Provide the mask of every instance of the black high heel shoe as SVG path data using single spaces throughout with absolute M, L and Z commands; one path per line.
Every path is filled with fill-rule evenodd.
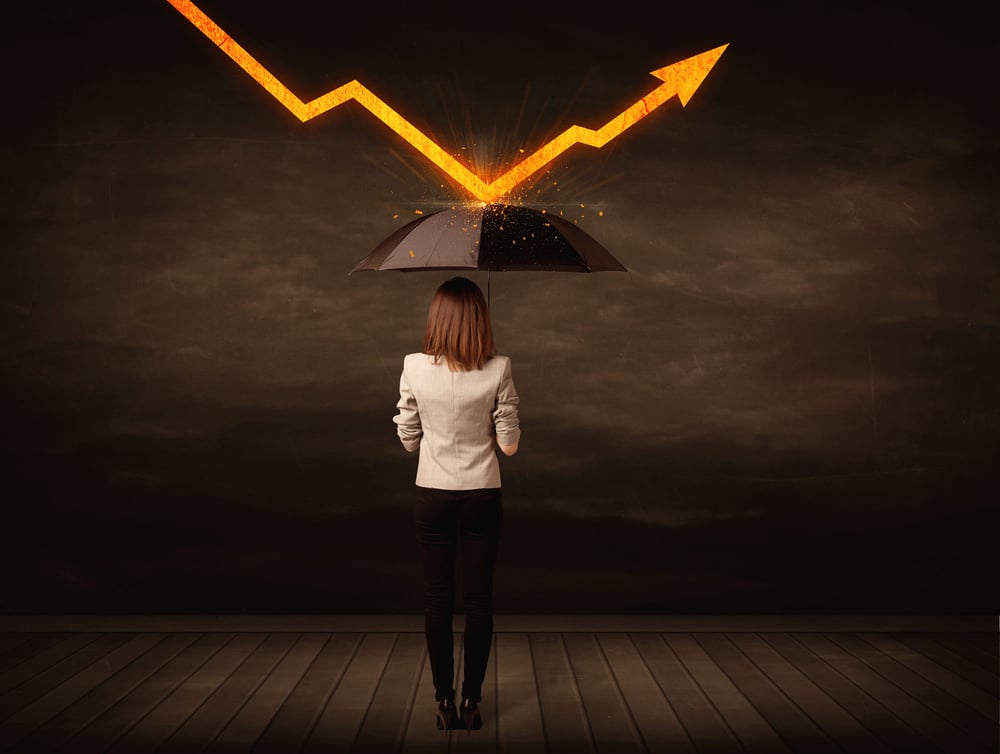
M 447 732 L 458 727 L 458 721 L 454 698 L 447 697 L 439 700 L 437 712 L 437 729 Z
M 482 726 L 482 722 L 477 703 L 464 697 L 459 708 L 463 725 L 469 734 L 473 730 L 479 730 Z

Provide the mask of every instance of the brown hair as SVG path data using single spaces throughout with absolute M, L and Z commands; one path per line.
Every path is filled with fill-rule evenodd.
M 423 352 L 434 356 L 435 365 L 443 355 L 451 371 L 481 369 L 487 360 L 496 353 L 487 305 L 481 290 L 475 282 L 465 277 L 454 277 L 441 284 L 434 295 L 429 308 L 423 343 Z

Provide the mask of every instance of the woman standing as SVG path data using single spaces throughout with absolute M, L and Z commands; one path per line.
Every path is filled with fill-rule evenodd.
M 430 303 L 422 351 L 404 356 L 395 421 L 399 439 L 409 453 L 419 449 L 416 483 L 415 529 L 423 564 L 426 639 L 438 707 L 437 726 L 447 731 L 453 728 L 480 729 L 483 723 L 478 709 L 491 646 L 493 630 L 492 597 L 494 567 L 503 518 L 500 471 L 496 447 L 509 457 L 517 451 L 520 435 L 518 412 L 519 398 L 512 379 L 510 358 L 496 354 L 487 305 L 480 288 L 470 279 L 456 276 L 441 284 Z M 465 610 L 464 674 L 461 705 L 456 715 L 452 627 L 456 587 L 456 555 L 460 548 L 462 563 L 463 599 Z

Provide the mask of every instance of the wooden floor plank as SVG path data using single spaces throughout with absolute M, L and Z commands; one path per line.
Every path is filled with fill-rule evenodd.
M 207 751 L 231 754 L 251 751 L 263 732 L 328 640 L 328 634 L 308 633 L 296 637 L 294 643 L 225 728 L 208 746 Z
M 399 634 L 395 633 L 366 633 L 334 691 L 329 698 L 306 741 L 303 750 L 307 754 L 311 752 L 349 752 L 360 729 Z
M 275 715 L 271 718 L 254 747 L 254 754 L 285 754 L 290 751 L 299 751 L 320 718 L 356 654 L 361 647 L 365 634 L 356 631 L 342 634 L 316 634 L 327 639 L 322 648 Z
M 986 670 L 979 665 L 970 661 L 963 656 L 935 640 L 930 636 L 922 634 L 903 633 L 889 635 L 944 667 L 948 668 L 958 675 L 979 688 L 995 697 L 998 692 L 998 675 Z
M 179 633 L 163 635 L 155 645 L 101 682 L 92 679 L 92 686 L 86 694 L 29 734 L 9 752 L 50 752 L 58 749 L 134 690 L 144 681 L 173 660 L 197 638 L 196 634 Z M 94 747 L 90 749 L 96 751 L 101 749 Z
M 966 632 L 961 635 L 963 642 L 975 647 L 980 651 L 985 653 L 994 659 L 998 657 L 998 640 L 1000 636 L 997 631 L 992 631 L 988 632 Z M 957 638 L 958 634 L 954 634 Z
M 794 683 L 789 696 L 743 652 L 725 633 L 700 633 L 693 636 L 697 642 L 740 692 L 792 751 L 807 754 L 840 754 L 840 748 L 824 729 L 818 726 L 793 700 L 803 692 L 808 694 L 808 684 Z M 742 634 L 732 634 L 736 638 Z
M 969 636 L 965 634 L 945 633 L 934 633 L 930 637 L 979 666 L 989 673 L 998 674 L 998 665 L 996 653 L 990 652 L 981 646 L 977 646 L 969 640 Z
M 962 737 L 970 741 L 977 740 L 987 750 L 991 750 L 996 738 L 997 725 L 964 702 L 878 648 L 866 642 L 856 634 L 843 633 L 825 635 L 857 657 L 883 676 L 905 690 L 941 717 L 962 731 Z
M 0 720 L 6 720 L 62 684 L 79 672 L 129 641 L 131 634 L 99 634 L 94 638 L 90 637 L 71 654 L 65 654 L 65 643 L 51 649 L 60 651 L 61 659 L 53 664 L 45 663 L 47 667 L 39 672 L 35 672 L 0 697 Z M 10 674 L 18 676 L 17 667 Z M 24 670 L 29 673 L 33 668 Z
M 540 702 L 528 634 L 523 632 L 497 634 L 495 638 L 495 660 L 497 676 L 497 705 L 500 712 L 497 718 L 498 736 L 498 749 L 501 754 L 545 754 L 546 750 Z
M 380 754 L 397 751 L 401 747 L 414 701 L 425 649 L 424 638 L 416 633 L 399 634 L 361 726 L 351 751 L 355 754 Z
M 700 754 L 742 754 L 743 750 L 734 734 L 717 708 L 690 674 L 667 642 L 664 634 L 650 633 L 632 633 L 630 636 L 665 697 Z
M 596 751 L 578 687 L 569 662 L 561 633 L 529 633 L 529 640 L 535 669 L 545 735 L 548 751 L 554 754 L 583 754 Z
M 38 730 L 64 710 L 88 694 L 94 687 L 99 685 L 163 639 L 165 634 L 137 634 L 100 656 L 95 656 L 89 665 L 83 667 L 50 690 L 5 719 L 0 725 L 0 750 L 8 749 Z
M 18 708 L 16 702 L 3 707 L 3 701 L 9 693 L 38 676 L 55 667 L 81 649 L 82 649 L 108 635 L 99 633 L 81 633 L 61 636 L 54 640 L 45 637 L 40 641 L 33 641 L 25 649 L 29 654 L 20 661 L 15 661 L 0 674 L 0 720 Z
M 0 719 L 0 750 L 10 754 L 171 751 L 258 754 L 308 751 L 404 754 L 549 754 L 592 754 L 807 752 L 811 754 L 997 754 L 997 669 L 988 665 L 997 638 L 989 634 L 872 631 L 791 632 L 527 631 L 494 633 L 481 704 L 483 730 L 442 732 L 436 728 L 433 681 L 423 632 L 264 632 L 8 633 L 1 680 L 6 679 L 6 716 Z M 464 633 L 456 629 L 454 686 L 460 690 L 464 668 Z
M 913 671 L 982 715 L 990 723 L 986 723 L 991 734 L 997 732 L 997 725 L 1000 721 L 997 708 L 998 700 L 997 694 L 985 692 L 958 674 L 912 647 L 886 635 L 866 633 L 860 633 L 859 637 L 889 657 Z
M 707 697 L 711 699 L 722 716 L 747 752 L 751 754 L 791 754 L 791 749 L 741 692 L 698 643 L 695 635 L 678 633 L 674 634 L 662 634 L 665 640 Z
M 106 751 L 133 726 L 149 714 L 185 680 L 193 674 L 223 646 L 237 635 L 229 633 L 211 633 L 198 636 L 177 654 L 163 663 L 159 668 L 72 737 L 59 751 L 87 752 Z
M 173 735 L 224 682 L 265 639 L 267 635 L 259 633 L 236 634 L 234 638 L 222 646 L 199 668 L 184 680 L 110 747 L 109 752 L 119 752 L 152 751 Z
M 259 644 L 233 668 L 231 672 L 219 682 L 211 692 L 157 749 L 158 754 L 183 754 L 194 749 L 197 742 L 211 743 L 251 697 L 298 639 L 298 634 L 277 633 L 264 635 Z
M 4 673 L 50 647 L 65 641 L 74 635 L 70 633 L 12 633 L 10 634 L 0 634 L 0 638 L 5 639 L 3 648 L 0 652 L 0 674 Z M 0 691 L 5 687 L 0 686 Z
M 11 649 L 19 647 L 36 636 L 36 635 L 30 632 L 8 632 L 6 633 L 0 632 L 0 660 Z
M 843 697 L 843 686 L 854 690 L 853 686 L 831 672 L 824 673 L 820 661 L 803 648 L 793 659 L 778 651 L 773 644 L 782 645 L 783 637 L 776 637 L 772 634 L 732 633 L 725 635 L 763 674 L 812 720 L 814 724 L 839 746 L 839 750 L 857 754 L 889 754 L 900 749 L 886 745 L 850 713 L 852 706 L 849 699 L 844 706 L 837 699 Z M 809 751 L 814 743 L 807 738 L 792 746 L 798 751 Z
M 935 714 L 910 694 L 884 677 L 823 633 L 795 633 L 791 635 L 861 689 L 876 703 L 881 705 L 900 718 L 931 743 L 949 754 L 971 754 L 975 752 L 985 753 L 980 745 L 970 736 L 957 726 Z
M 764 641 L 854 718 L 861 725 L 893 752 L 918 752 L 941 751 L 877 699 L 858 686 L 842 669 L 837 667 L 838 662 L 830 663 L 831 655 L 838 659 L 844 656 L 836 647 L 830 647 L 826 659 L 791 634 L 765 633 L 759 636 Z
M 629 711 L 623 695 L 594 634 L 586 633 L 563 634 L 569 661 L 579 689 L 595 746 L 601 754 L 640 754 L 645 748 Z
M 687 754 L 697 754 L 694 746 L 639 652 L 630 634 L 622 632 L 609 633 L 598 633 L 597 638 L 617 685 L 620 689 L 645 751 L 653 753 L 665 751 Z

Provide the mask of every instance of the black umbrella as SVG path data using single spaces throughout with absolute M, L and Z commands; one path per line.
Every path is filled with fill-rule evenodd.
M 420 217 L 401 227 L 382 242 L 348 274 L 364 270 L 392 270 L 407 271 L 455 269 L 587 272 L 628 270 L 600 244 L 574 223 L 540 210 L 518 205 L 490 204 L 479 206 L 461 206 Z

